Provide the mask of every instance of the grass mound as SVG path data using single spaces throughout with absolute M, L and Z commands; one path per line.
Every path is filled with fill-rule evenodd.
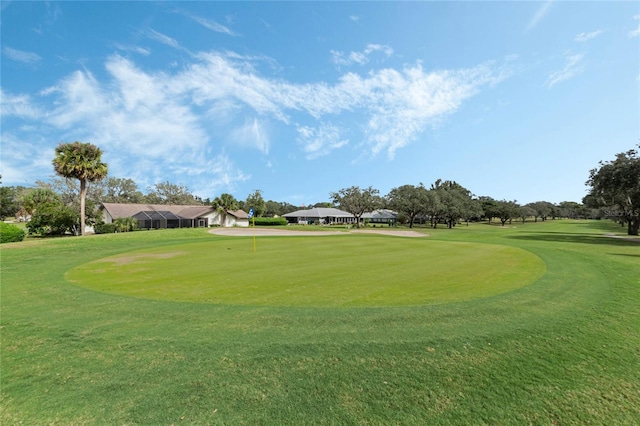
M 253 252 L 251 240 L 243 238 L 223 241 L 216 240 L 127 253 L 94 261 L 78 266 L 65 275 L 70 282 L 98 291 L 149 299 L 238 305 L 327 307 L 332 306 L 397 306 L 453 302 L 496 295 L 531 284 L 545 272 L 545 264 L 540 258 L 522 249 L 500 245 L 420 240 L 414 241 L 387 237 L 346 235 L 314 237 L 288 237 L 261 239 L 259 251 Z

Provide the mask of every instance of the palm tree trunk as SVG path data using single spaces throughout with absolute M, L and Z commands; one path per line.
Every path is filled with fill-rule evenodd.
M 80 179 L 80 231 L 80 235 L 85 235 L 85 202 L 87 189 L 86 186 L 86 179 Z

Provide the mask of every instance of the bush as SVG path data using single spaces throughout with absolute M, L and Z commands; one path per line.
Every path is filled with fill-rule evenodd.
M 23 240 L 26 234 L 24 230 L 17 227 L 17 226 L 1 222 L 0 221 L 0 243 L 19 242 Z
M 286 218 L 279 217 L 275 218 L 256 217 L 249 220 L 251 226 L 255 223 L 255 226 L 286 226 L 287 222 Z
M 94 232 L 97 234 L 102 234 L 115 233 L 117 229 L 117 225 L 113 223 L 108 224 L 104 223 L 96 223 L 94 226 Z
M 117 232 L 128 232 L 133 231 L 138 229 L 138 220 L 132 217 L 121 218 L 115 219 L 113 223 L 116 227 Z
M 77 236 L 78 230 L 79 215 L 73 208 L 57 203 L 39 205 L 26 226 L 30 234 L 51 235 L 64 235 L 70 233 Z

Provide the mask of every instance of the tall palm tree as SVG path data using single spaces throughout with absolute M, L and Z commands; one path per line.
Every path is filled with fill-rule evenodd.
M 238 202 L 232 195 L 227 193 L 224 193 L 217 197 L 213 200 L 212 205 L 215 208 L 220 212 L 221 216 L 221 226 L 224 227 L 226 223 L 226 217 L 227 211 L 232 210 L 238 209 Z
M 80 182 L 80 213 L 81 235 L 85 235 L 85 201 L 87 189 L 87 182 L 91 182 L 100 180 L 106 176 L 108 172 L 108 168 L 107 164 L 101 161 L 102 152 L 100 148 L 90 143 L 82 143 L 77 141 L 72 143 L 62 143 L 57 146 L 55 152 L 55 157 L 52 162 L 56 173 L 61 176 L 68 178 L 77 178 Z

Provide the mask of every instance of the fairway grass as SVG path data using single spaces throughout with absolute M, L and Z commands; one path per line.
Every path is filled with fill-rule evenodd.
M 156 231 L 31 241 L 5 245 L 1 248 L 0 327 L 0 425 L 143 424 L 147 425 L 212 424 L 247 425 L 315 424 L 554 425 L 636 425 L 640 416 L 640 243 L 606 236 L 624 231 L 611 222 L 561 221 L 503 227 L 481 224 L 426 231 L 431 236 L 420 239 L 374 236 L 273 237 L 258 240 L 255 254 L 251 238 L 213 236 L 199 229 Z M 140 275 L 130 282 L 142 295 L 90 283 L 82 273 L 84 267 L 108 277 L 117 262 L 140 268 L 158 264 L 180 269 L 181 252 L 210 253 L 211 259 L 189 265 L 192 285 L 199 273 L 215 276 L 241 258 L 249 278 L 257 276 L 250 266 L 262 263 L 264 276 L 296 266 L 304 277 L 306 265 L 313 265 L 317 277 L 330 262 L 307 254 L 305 244 L 325 238 L 328 244 L 343 244 L 345 285 L 355 282 L 353 275 L 373 271 L 367 280 L 392 267 L 377 268 L 384 256 L 363 265 L 359 255 L 375 256 L 377 247 L 384 246 L 397 262 L 416 255 L 405 267 L 433 267 L 479 256 L 469 270 L 510 253 L 545 265 L 542 275 L 527 285 L 453 301 L 383 304 L 371 296 L 358 301 L 355 290 L 333 305 L 328 298 L 314 304 L 305 301 L 303 292 L 292 298 L 283 285 L 271 301 L 263 296 L 242 304 L 253 293 L 246 287 L 224 286 L 224 301 L 213 294 L 204 304 L 179 299 L 182 295 L 150 294 Z M 462 259 L 438 253 L 469 249 Z M 339 271 L 327 271 L 327 283 L 340 279 Z M 169 271 L 181 286 L 180 271 Z M 483 259 L 480 248 L 495 252 Z M 81 277 L 82 286 L 69 281 Z M 397 295 L 400 287 L 392 287 L 390 293 Z M 341 299 L 335 288 L 332 298 Z
M 236 305 L 330 307 L 341 306 L 395 306 L 453 302 L 492 296 L 531 284 L 541 277 L 545 270 L 545 264 L 540 258 L 522 249 L 499 245 L 421 240 L 408 241 L 389 237 L 345 235 L 337 236 L 264 238 L 260 240 L 260 250 L 253 252 L 251 239 L 239 238 L 222 242 L 216 240 L 127 253 L 94 261 L 78 266 L 65 274 L 68 281 L 94 290 L 150 299 Z

